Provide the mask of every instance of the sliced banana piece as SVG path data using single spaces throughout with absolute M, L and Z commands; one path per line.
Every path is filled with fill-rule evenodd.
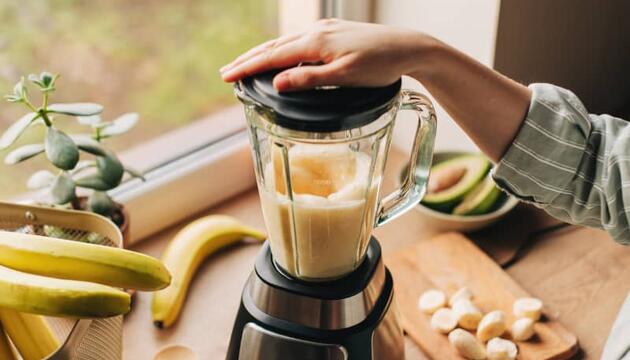
M 418 307 L 424 312 L 428 314 L 433 314 L 439 309 L 445 307 L 446 303 L 446 296 L 443 291 L 432 289 L 423 293 L 420 297 L 418 303 Z
M 478 342 L 474 335 L 467 331 L 462 329 L 456 329 L 449 333 L 448 338 L 450 343 L 454 346 L 458 353 L 467 359 L 471 359 L 476 360 L 486 359 L 486 352 L 482 344 Z
M 472 300 L 473 295 L 471 291 L 466 287 L 465 286 L 460 288 L 459 288 L 456 292 L 452 294 L 448 301 L 448 305 L 452 307 L 456 301 L 461 300 Z
M 477 330 L 477 337 L 480 341 L 485 342 L 493 338 L 501 336 L 505 332 L 506 328 L 506 318 L 504 312 L 499 310 L 495 310 L 488 313 L 482 318 L 478 325 Z
M 541 316 L 543 306 L 543 302 L 539 299 L 535 298 L 518 298 L 513 304 L 513 313 L 517 318 L 521 318 L 526 317 L 531 319 L 535 321 L 539 320 Z
M 455 315 L 451 309 L 447 308 L 441 308 L 434 313 L 431 318 L 431 327 L 436 330 L 442 333 L 446 334 L 450 332 L 457 327 L 457 319 Z
M 490 360 L 515 360 L 518 354 L 518 350 L 516 344 L 509 340 L 504 339 L 496 337 L 488 341 L 486 349 L 487 357 Z
M 462 299 L 454 302 L 452 309 L 458 321 L 459 326 L 465 329 L 470 330 L 476 330 L 480 321 L 481 321 L 483 314 L 470 300 Z
M 512 338 L 516 341 L 526 341 L 532 337 L 535 333 L 534 324 L 536 323 L 530 318 L 525 317 L 517 320 L 512 324 L 511 328 L 511 332 Z

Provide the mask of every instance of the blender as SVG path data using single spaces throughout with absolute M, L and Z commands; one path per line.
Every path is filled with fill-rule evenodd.
M 394 298 L 392 275 L 383 264 L 380 245 L 371 233 L 374 228 L 383 225 L 416 205 L 425 193 L 432 156 L 436 127 L 435 112 L 429 99 L 420 93 L 401 89 L 401 79 L 384 87 L 360 88 L 328 86 L 304 91 L 280 93 L 271 85 L 277 70 L 245 78 L 235 85 L 235 93 L 244 105 L 257 182 L 268 239 L 257 257 L 254 270 L 246 282 L 229 344 L 227 359 L 335 359 L 404 359 L 403 335 Z M 397 113 L 404 110 L 415 111 L 418 123 L 410 159 L 410 167 L 401 187 L 380 200 L 379 191 Z

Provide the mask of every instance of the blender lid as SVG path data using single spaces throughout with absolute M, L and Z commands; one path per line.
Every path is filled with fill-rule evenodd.
M 238 96 L 250 99 L 257 103 L 273 110 L 273 115 L 267 119 L 280 126 L 294 130 L 314 132 L 331 132 L 352 129 L 366 125 L 375 120 L 386 111 L 401 89 L 401 80 L 399 79 L 392 84 L 382 87 L 323 87 L 309 90 L 290 92 L 279 92 L 274 88 L 272 83 L 274 76 L 283 70 L 274 70 L 245 78 L 236 85 Z

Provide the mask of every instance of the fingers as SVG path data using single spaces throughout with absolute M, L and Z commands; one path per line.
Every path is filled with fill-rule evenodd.
M 222 73 L 223 80 L 227 82 L 233 82 L 245 77 L 261 72 L 272 69 L 292 66 L 302 62 L 312 62 L 319 61 L 319 52 L 308 45 L 305 41 L 296 40 L 274 47 L 268 47 L 249 58 L 236 65 L 229 68 Z
M 287 43 L 295 40 L 302 36 L 302 34 L 298 33 L 296 34 L 291 34 L 287 35 L 274 39 L 268 41 L 256 46 L 244 53 L 239 56 L 234 60 L 220 69 L 221 73 L 225 72 L 230 69 L 240 64 L 263 52 L 273 48 L 278 47 Z
M 344 85 L 347 80 L 341 76 L 339 71 L 340 65 L 338 62 L 328 63 L 329 64 L 304 66 L 288 69 L 280 73 L 274 78 L 273 83 L 274 87 L 280 92 L 302 90 L 319 86 L 334 85 Z

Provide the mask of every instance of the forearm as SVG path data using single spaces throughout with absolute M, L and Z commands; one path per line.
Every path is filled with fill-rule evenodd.
M 417 39 L 417 52 L 413 54 L 417 58 L 417 66 L 408 74 L 423 84 L 436 100 L 471 138 L 485 154 L 495 161 L 499 160 L 512 142 L 526 115 L 531 96 L 529 89 L 489 68 L 450 46 L 433 39 L 422 36 Z

